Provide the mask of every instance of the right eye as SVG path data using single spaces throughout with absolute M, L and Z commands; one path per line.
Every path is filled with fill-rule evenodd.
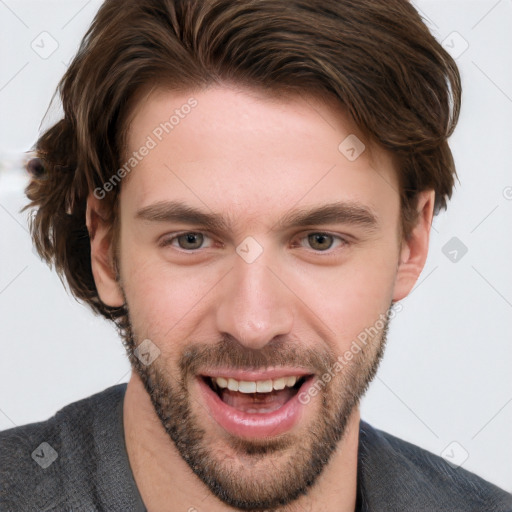
M 195 251 L 200 249 L 205 239 L 209 238 L 208 236 L 200 232 L 186 232 L 178 234 L 164 238 L 159 245 L 163 247 L 170 246 L 176 247 L 185 251 Z

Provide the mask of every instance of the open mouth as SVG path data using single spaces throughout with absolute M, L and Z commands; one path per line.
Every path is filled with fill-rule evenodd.
M 232 436 L 248 439 L 258 439 L 274 437 L 289 432 L 302 421 L 307 413 L 305 403 L 299 399 L 301 395 L 308 392 L 310 387 L 314 384 L 315 375 L 289 369 L 290 373 L 275 368 L 264 373 L 247 371 L 227 371 L 224 376 L 219 368 L 214 375 L 198 375 L 199 393 L 211 419 Z M 314 408 L 308 413 L 311 415 Z
M 299 376 L 290 376 L 262 381 L 240 381 L 233 379 L 220 377 L 200 376 L 209 387 L 224 403 L 240 411 L 247 413 L 254 413 L 261 414 L 273 412 L 280 408 L 294 397 L 306 380 L 313 376 L 311 375 L 303 375 Z

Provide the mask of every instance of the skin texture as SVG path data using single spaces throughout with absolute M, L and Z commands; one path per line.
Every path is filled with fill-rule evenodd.
M 358 403 L 377 368 L 385 342 L 387 322 L 376 322 L 411 291 L 426 261 L 434 198 L 434 191 L 421 192 L 418 203 L 419 221 L 408 240 L 400 240 L 400 206 L 396 173 L 389 153 L 367 142 L 339 104 L 331 100 L 302 96 L 271 98 L 253 90 L 224 85 L 186 94 L 157 89 L 142 97 L 131 115 L 126 148 L 127 155 L 141 147 L 156 127 L 193 96 L 198 105 L 140 161 L 122 183 L 119 201 L 120 229 L 117 256 L 119 280 L 111 265 L 112 247 L 108 226 L 101 217 L 101 200 L 90 195 L 87 210 L 94 278 L 102 301 L 111 306 L 128 305 L 130 325 L 123 339 L 133 368 L 124 403 L 124 422 L 127 450 L 135 479 L 148 511 L 199 510 L 353 511 L 355 506 L 359 414 Z M 306 368 L 320 378 L 344 354 L 362 331 L 378 324 L 380 329 L 303 409 L 300 421 L 289 432 L 261 440 L 249 440 L 228 434 L 209 414 L 198 389 L 197 374 L 222 364 L 235 368 L 258 369 L 283 365 Z M 351 202 L 372 211 L 377 221 L 373 227 L 346 222 L 321 222 L 303 227 L 282 227 L 278 223 L 290 210 L 313 208 L 336 202 Z M 229 229 L 210 232 L 191 222 L 151 221 L 137 218 L 137 211 L 152 204 L 172 200 L 224 217 Z M 367 149 L 352 162 L 337 147 L 351 133 L 363 140 Z M 132 351 L 147 338 L 159 349 L 159 356 L 149 365 L 142 364 Z M 235 251 L 247 237 L 255 238 L 263 252 L 250 264 Z M 202 239 L 171 236 L 192 232 L 205 235 Z M 309 237 L 324 232 L 334 238 Z

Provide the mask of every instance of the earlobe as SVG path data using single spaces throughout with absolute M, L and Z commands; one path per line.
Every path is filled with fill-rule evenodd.
M 101 201 L 92 194 L 90 194 L 87 201 L 86 216 L 86 223 L 89 233 L 91 249 L 91 265 L 94 279 L 99 296 L 101 300 L 105 305 L 113 307 L 121 307 L 124 303 L 124 298 L 116 279 L 116 274 L 113 263 L 111 237 L 111 225 L 106 221 L 105 217 L 102 213 Z
M 417 208 L 418 210 L 418 218 L 417 223 L 410 234 L 409 238 L 403 240 L 400 254 L 400 258 L 394 288 L 393 301 L 399 301 L 408 295 L 414 286 L 424 267 L 428 255 L 429 243 L 429 238 L 433 215 L 435 193 L 433 190 L 430 190 L 419 193 Z

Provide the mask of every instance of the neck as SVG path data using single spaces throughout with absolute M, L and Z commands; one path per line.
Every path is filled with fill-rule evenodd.
M 136 373 L 132 373 L 124 399 L 124 427 L 127 452 L 134 478 L 148 512 L 161 512 L 182 510 L 198 512 L 204 510 L 211 512 L 224 512 L 238 510 L 228 506 L 217 498 L 192 471 L 182 458 L 161 423 L 154 409 L 149 396 Z M 307 510 L 311 512 L 355 512 L 357 481 L 357 460 L 360 416 L 359 409 L 355 408 L 350 417 L 344 435 L 326 467 L 307 495 L 301 497 L 286 507 L 281 508 L 278 512 L 297 512 Z

